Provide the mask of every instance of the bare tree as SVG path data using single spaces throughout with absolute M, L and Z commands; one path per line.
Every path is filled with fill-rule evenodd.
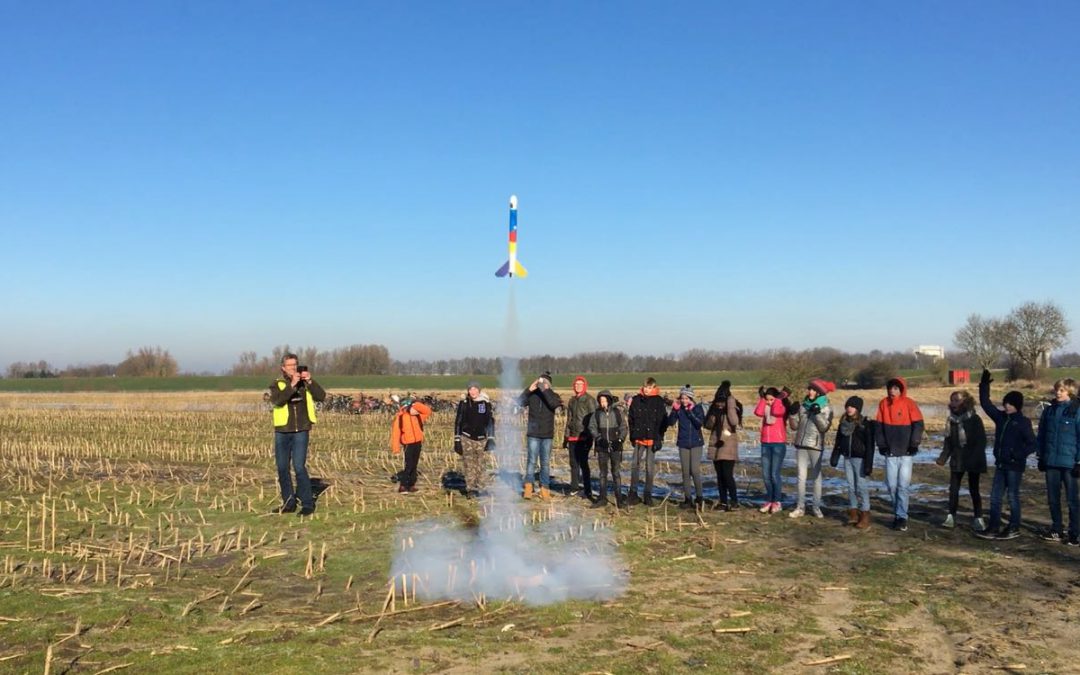
M 1063 311 L 1058 305 L 1052 302 L 1039 303 L 1027 302 L 1011 311 L 1004 320 L 1002 326 L 1002 341 L 1006 352 L 1034 378 L 1038 377 L 1041 361 L 1049 352 L 1062 346 L 1066 343 L 1070 330 Z
M 994 318 L 985 319 L 978 314 L 970 314 L 962 327 L 958 329 L 954 335 L 954 342 L 957 347 L 968 354 L 979 368 L 990 368 L 998 364 L 1006 350 L 1003 343 L 1002 320 Z
M 158 377 L 171 377 L 176 375 L 178 371 L 178 366 L 176 361 L 171 355 L 168 350 L 164 350 L 160 347 L 146 347 L 139 348 L 137 352 L 128 351 L 126 359 L 117 365 L 116 372 L 117 376 Z

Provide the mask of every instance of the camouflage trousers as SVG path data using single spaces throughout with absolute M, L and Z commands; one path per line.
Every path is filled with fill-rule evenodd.
M 467 489 L 479 491 L 487 488 L 488 469 L 488 460 L 485 448 L 487 440 L 474 440 L 462 435 L 462 456 L 464 464 L 464 472 Z

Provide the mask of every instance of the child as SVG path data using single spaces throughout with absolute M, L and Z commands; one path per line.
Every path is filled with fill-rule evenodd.
M 552 389 L 552 380 L 550 371 L 545 371 L 534 380 L 522 393 L 518 398 L 518 404 L 527 409 L 526 440 L 526 463 L 523 490 L 523 499 L 530 500 L 535 492 L 535 480 L 537 467 L 540 475 L 539 496 L 543 501 L 550 500 L 550 463 L 552 443 L 555 427 L 555 414 L 557 409 L 563 406 L 562 400 Z
M 843 457 L 845 461 L 845 470 L 849 494 L 849 506 L 847 524 L 864 530 L 870 526 L 869 479 L 873 468 L 874 442 L 873 423 L 862 415 L 864 400 L 857 396 L 851 396 L 845 404 L 844 415 L 839 422 L 834 447 L 830 459 L 830 465 L 834 468 L 838 466 L 839 458 Z
M 792 518 L 802 517 L 805 512 L 804 505 L 806 482 L 809 473 L 812 481 L 814 494 L 811 509 L 814 516 L 818 518 L 825 517 L 821 509 L 822 493 L 822 480 L 821 475 L 823 452 L 825 445 L 825 436 L 832 422 L 833 414 L 828 402 L 827 394 L 837 389 L 833 383 L 820 379 L 813 379 L 808 382 L 805 398 L 794 416 L 789 418 L 789 425 L 795 433 L 794 443 L 797 454 L 798 480 L 798 490 L 796 507 L 788 516 Z
M 588 463 L 589 453 L 593 444 L 586 431 L 587 418 L 595 411 L 597 404 L 592 395 L 587 392 L 588 384 L 586 378 L 579 376 L 573 380 L 573 395 L 566 404 L 566 419 L 563 445 L 568 451 L 569 464 L 571 471 L 569 494 L 580 496 L 592 501 L 592 487 L 590 467 Z
M 688 509 L 701 508 L 703 505 L 700 463 L 705 443 L 702 432 L 704 416 L 701 406 L 696 405 L 694 393 L 690 384 L 686 384 L 679 390 L 679 398 L 674 403 L 667 419 L 668 426 L 678 424 L 677 443 L 682 471 L 684 499 L 680 508 Z M 690 491 L 692 479 L 694 488 L 693 498 Z
M 719 507 L 725 511 L 740 509 L 734 475 L 734 468 L 738 458 L 738 428 L 741 423 L 741 405 L 731 393 L 731 383 L 725 379 L 718 388 L 705 418 L 704 427 L 711 431 L 708 446 L 708 458 L 712 460 L 716 471 L 719 494 Z
M 996 465 L 992 486 L 989 522 L 986 528 L 975 533 L 979 538 L 1009 540 L 1020 535 L 1021 511 L 1019 492 L 1027 457 L 1035 450 L 1036 441 L 1030 420 L 1022 414 L 1024 396 L 1018 391 L 1010 391 L 1003 397 L 1004 413 L 994 406 L 989 394 L 992 378 L 989 370 L 984 369 L 979 384 L 980 405 L 985 413 L 995 422 L 996 428 L 994 447 L 993 451 Z M 1000 529 L 1002 500 L 1005 492 L 1009 494 L 1010 514 L 1009 524 Z
M 654 378 L 648 377 L 639 393 L 633 397 L 629 406 L 628 415 L 629 434 L 633 447 L 633 462 L 631 470 L 631 483 L 628 496 L 628 506 L 643 501 L 638 498 L 637 489 L 640 464 L 645 463 L 644 505 L 649 506 L 653 504 L 652 494 L 655 468 L 655 452 L 661 449 L 666 429 L 667 410 Z
M 1077 488 L 1077 480 L 1080 476 L 1080 402 L 1077 398 L 1077 385 L 1072 379 L 1063 379 L 1054 383 L 1055 398 L 1042 414 L 1038 431 L 1038 452 L 1039 470 L 1045 471 L 1048 502 L 1052 522 L 1051 529 L 1042 537 L 1050 541 L 1062 541 L 1072 546 L 1080 545 L 1080 499 Z M 1064 484 L 1069 514 L 1069 528 L 1067 540 L 1063 538 L 1063 525 L 1061 507 L 1061 490 Z
M 456 412 L 454 430 L 454 451 L 462 456 L 468 497 L 474 497 L 487 487 L 487 453 L 494 447 L 494 419 L 491 403 L 488 396 L 482 392 L 478 382 L 470 382 L 464 399 L 459 402 Z
M 875 431 L 877 446 L 886 459 L 886 486 L 893 503 L 894 514 L 893 529 L 904 532 L 908 529 L 908 514 L 909 488 L 914 459 L 924 432 L 924 423 L 921 411 L 913 399 L 907 396 L 907 383 L 902 377 L 894 377 L 886 383 L 887 396 L 879 402 L 876 418 Z
M 760 440 L 762 472 L 765 491 L 765 501 L 759 512 L 772 514 L 782 511 L 782 484 L 781 469 L 786 453 L 786 436 L 787 408 L 784 396 L 774 387 L 759 387 L 759 400 L 753 413 L 762 419 L 761 425 Z
M 594 442 L 600 474 L 598 499 L 592 508 L 601 508 L 608 505 L 607 494 L 607 477 L 609 466 L 615 502 L 617 508 L 625 504 L 620 492 L 620 476 L 623 444 L 628 432 L 625 416 L 609 390 L 602 390 L 597 397 L 598 409 L 589 416 L 588 431 Z
M 399 398 L 395 395 L 393 399 L 398 402 L 399 409 L 392 423 L 391 436 L 391 443 L 393 454 L 400 454 L 404 448 L 404 469 L 400 477 L 398 493 L 416 493 L 417 469 L 424 439 L 423 425 L 433 412 L 430 407 L 409 397 Z
M 957 391 L 950 394 L 949 407 L 950 413 L 946 423 L 943 451 L 936 461 L 942 467 L 948 462 L 950 469 L 949 511 L 943 523 L 944 528 L 953 528 L 958 507 L 960 486 L 964 475 L 968 475 L 968 485 L 974 512 L 973 526 L 977 532 L 986 528 L 982 518 L 982 506 L 979 484 L 981 474 L 986 472 L 987 466 L 985 451 L 987 443 L 985 428 L 981 419 L 974 410 L 975 404 L 973 397 L 966 391 Z

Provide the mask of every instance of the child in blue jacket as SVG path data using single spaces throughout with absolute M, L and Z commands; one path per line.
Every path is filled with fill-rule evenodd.
M 682 471 L 684 498 L 681 508 L 694 509 L 703 507 L 701 471 L 700 467 L 705 443 L 701 429 L 704 423 L 704 411 L 702 406 L 696 404 L 692 386 L 688 384 L 680 389 L 678 399 L 674 403 L 668 417 L 668 426 L 678 423 L 677 443 Z M 690 491 L 691 479 L 694 486 L 694 498 Z

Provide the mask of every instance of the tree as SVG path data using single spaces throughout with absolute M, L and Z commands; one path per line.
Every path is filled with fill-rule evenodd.
M 1002 341 L 1005 351 L 1024 372 L 1033 379 L 1037 378 L 1042 359 L 1053 350 L 1062 346 L 1066 343 L 1070 330 L 1062 309 L 1053 302 L 1038 303 L 1034 302 L 1027 302 L 1011 311 L 1002 323 Z
M 175 376 L 179 369 L 176 361 L 166 349 L 159 347 L 140 347 L 137 352 L 128 351 L 126 359 L 117 365 L 116 372 L 117 376 L 154 377 L 168 377 Z
M 1003 322 L 999 319 L 991 318 L 985 319 L 978 314 L 970 314 L 962 327 L 958 329 L 954 335 L 954 342 L 957 347 L 968 354 L 979 368 L 991 368 L 999 363 L 1005 351 L 1003 329 Z

